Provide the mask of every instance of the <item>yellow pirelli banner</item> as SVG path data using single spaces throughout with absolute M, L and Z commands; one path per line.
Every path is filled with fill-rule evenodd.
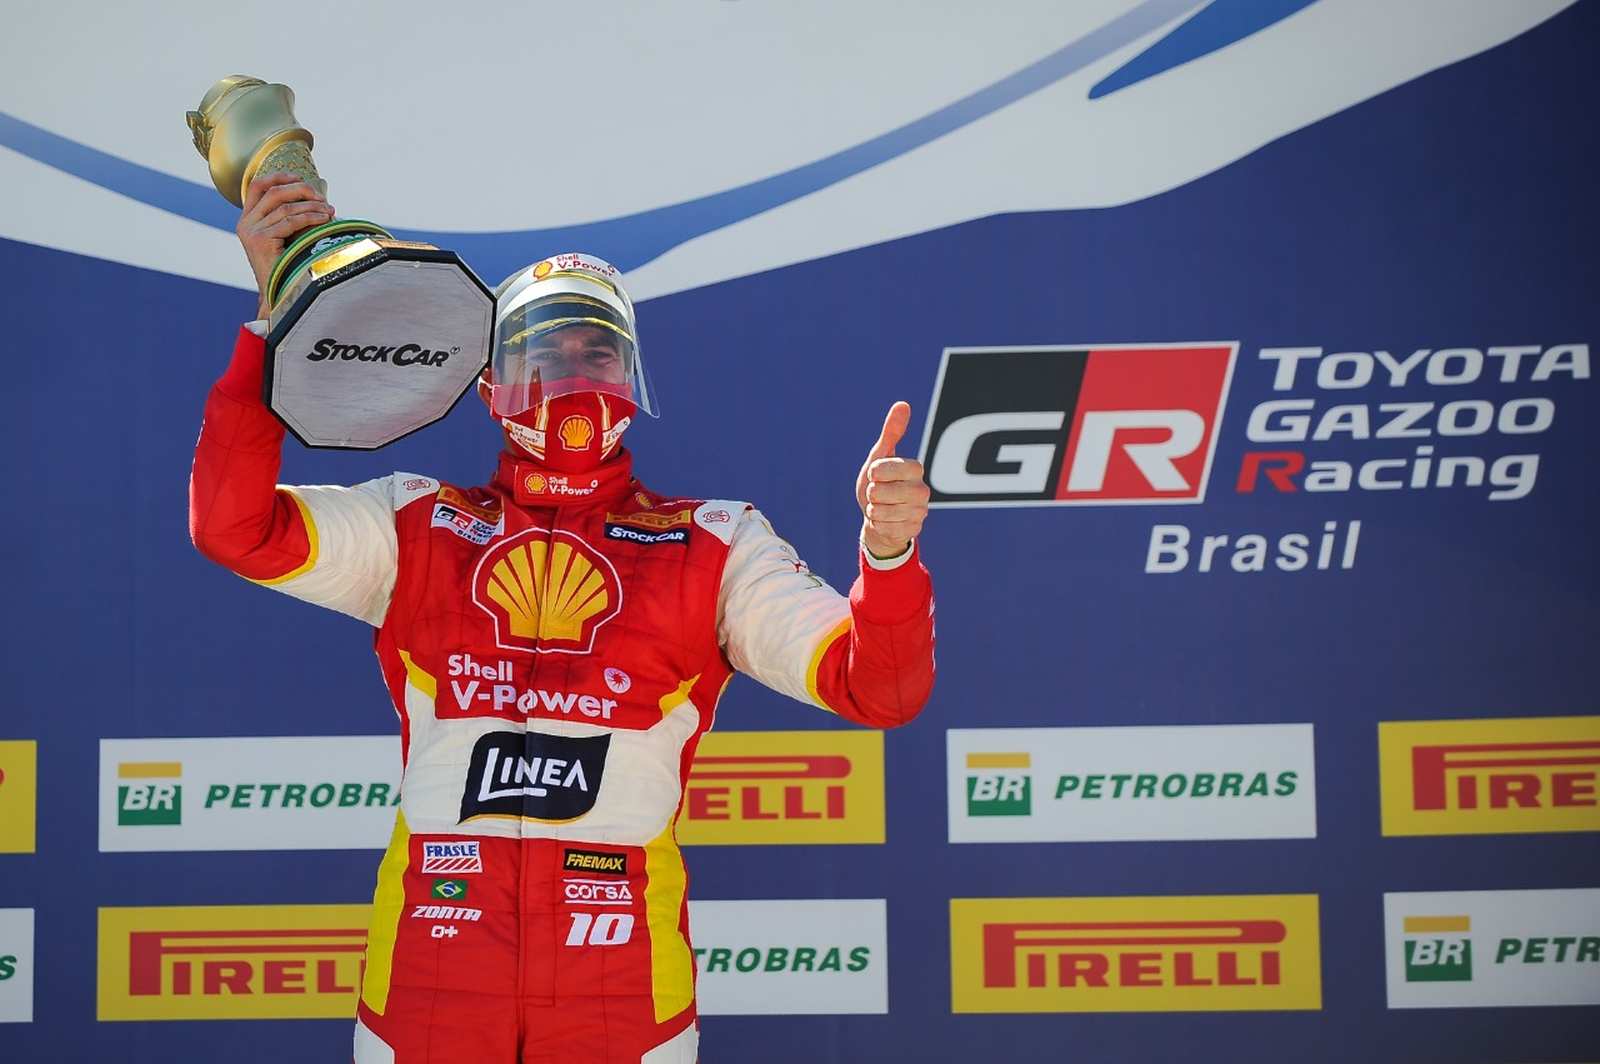
M 688 780 L 676 835 L 681 844 L 882 844 L 885 840 L 883 735 L 879 731 L 710 732 L 701 738 Z
M 1392 836 L 1600 831 L 1600 716 L 1576 716 L 1379 723 L 1379 748 L 1383 834 Z
M 1319 910 L 1316 895 L 1243 895 L 1235 896 L 951 899 L 952 1008 L 955 1013 L 1109 1012 L 1312 1010 L 1321 1009 Z
M 99 912 L 98 1014 L 100 1020 L 173 1020 L 335 1018 L 354 1017 L 361 979 L 369 905 L 277 905 L 101 908 Z
M 37 742 L 32 740 L 0 740 L 0 853 L 34 853 L 36 842 Z

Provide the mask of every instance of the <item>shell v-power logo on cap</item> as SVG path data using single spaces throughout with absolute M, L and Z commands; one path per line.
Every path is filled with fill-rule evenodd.
M 508 650 L 566 653 L 589 653 L 598 629 L 621 611 L 622 593 L 619 580 L 610 562 L 574 534 L 533 527 L 495 546 L 479 563 L 473 581 L 473 599 L 494 621 L 497 645 Z

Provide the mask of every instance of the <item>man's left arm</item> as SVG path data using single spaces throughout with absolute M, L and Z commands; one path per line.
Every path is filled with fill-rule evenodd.
M 864 725 L 882 728 L 900 726 L 915 717 L 928 699 L 934 679 L 934 608 L 931 581 L 915 541 L 927 512 L 928 492 L 919 463 L 892 455 L 909 419 L 909 406 L 897 402 L 857 479 L 857 497 L 863 513 L 858 575 L 846 599 L 817 577 L 756 510 L 746 511 L 735 531 L 719 598 L 719 636 L 734 666 L 770 687 Z

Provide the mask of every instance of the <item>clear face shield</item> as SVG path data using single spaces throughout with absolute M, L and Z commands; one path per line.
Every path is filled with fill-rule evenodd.
M 653 396 L 643 368 L 631 319 L 606 300 L 569 290 L 534 299 L 506 313 L 498 325 L 491 367 L 491 410 L 496 417 L 511 418 L 537 406 L 544 400 L 571 393 L 592 392 L 628 400 L 639 410 L 657 417 Z

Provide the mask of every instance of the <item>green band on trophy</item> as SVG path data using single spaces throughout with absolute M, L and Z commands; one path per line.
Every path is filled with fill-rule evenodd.
M 297 276 L 320 256 L 343 244 L 369 237 L 391 238 L 390 233 L 374 223 L 357 219 L 342 219 L 309 229 L 300 234 L 287 246 L 275 265 L 267 283 L 266 295 L 269 305 L 275 305 Z M 338 241 L 331 238 L 344 237 Z

